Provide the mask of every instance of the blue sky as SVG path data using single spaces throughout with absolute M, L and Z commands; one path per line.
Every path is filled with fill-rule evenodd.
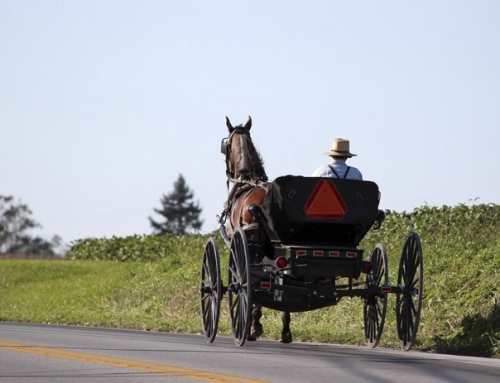
M 499 151 L 500 133 L 500 2 L 496 1 L 223 1 L 52 1 L 0 0 L 0 167 L 0 195 L 11 195 L 29 206 L 42 228 L 37 233 L 48 238 L 58 234 L 68 243 L 78 238 L 121 236 L 152 233 L 148 218 L 159 205 L 161 196 L 173 191 L 173 184 L 181 173 L 203 210 L 204 233 L 219 228 L 215 216 L 221 212 L 227 193 L 220 141 L 226 134 L 225 115 L 236 125 L 253 116 L 252 137 L 263 158 L 270 179 L 287 174 L 307 175 L 329 160 L 322 153 L 328 150 L 334 137 L 350 138 L 352 152 L 359 154 L 349 162 L 361 170 L 365 179 L 376 181 L 382 193 L 381 208 L 407 212 L 427 204 L 433 206 L 479 203 L 500 203 Z

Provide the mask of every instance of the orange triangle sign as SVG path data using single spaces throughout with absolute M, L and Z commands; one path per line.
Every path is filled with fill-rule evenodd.
M 343 199 L 332 180 L 328 179 L 323 180 L 319 180 L 315 188 L 311 194 L 304 208 L 304 211 L 309 219 L 339 219 L 343 218 L 347 210 L 347 207 Z

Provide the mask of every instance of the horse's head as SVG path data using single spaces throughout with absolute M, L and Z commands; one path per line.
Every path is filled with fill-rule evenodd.
M 268 179 L 263 166 L 263 162 L 252 141 L 250 135 L 250 131 L 252 124 L 252 120 L 250 115 L 248 121 L 244 124 L 233 127 L 228 117 L 226 117 L 226 123 L 229 133 L 228 137 L 223 139 L 221 143 L 221 152 L 225 155 L 226 167 L 226 173 L 228 177 L 232 182 L 250 181 L 266 181 Z

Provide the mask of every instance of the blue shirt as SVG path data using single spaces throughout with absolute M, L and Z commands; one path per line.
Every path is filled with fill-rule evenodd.
M 311 177 L 321 177 L 342 178 L 360 180 L 362 180 L 362 174 L 357 168 L 353 167 L 347 165 L 345 159 L 338 159 L 332 158 L 332 161 L 328 165 L 322 166 L 318 168 L 312 173 Z M 347 176 L 344 175 L 348 170 Z M 335 172 L 331 169 L 334 168 Z

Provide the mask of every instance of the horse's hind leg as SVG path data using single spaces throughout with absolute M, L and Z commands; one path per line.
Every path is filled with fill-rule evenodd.
M 249 340 L 255 340 L 263 334 L 263 328 L 261 322 L 260 324 L 260 319 L 262 315 L 261 306 L 259 305 L 254 305 L 252 311 L 252 323 L 250 329 L 250 333 L 248 337 L 246 338 Z
M 282 316 L 281 317 L 283 325 L 280 342 L 285 343 L 291 343 L 292 341 L 292 336 L 290 328 L 290 324 L 291 320 L 290 312 L 282 312 Z

